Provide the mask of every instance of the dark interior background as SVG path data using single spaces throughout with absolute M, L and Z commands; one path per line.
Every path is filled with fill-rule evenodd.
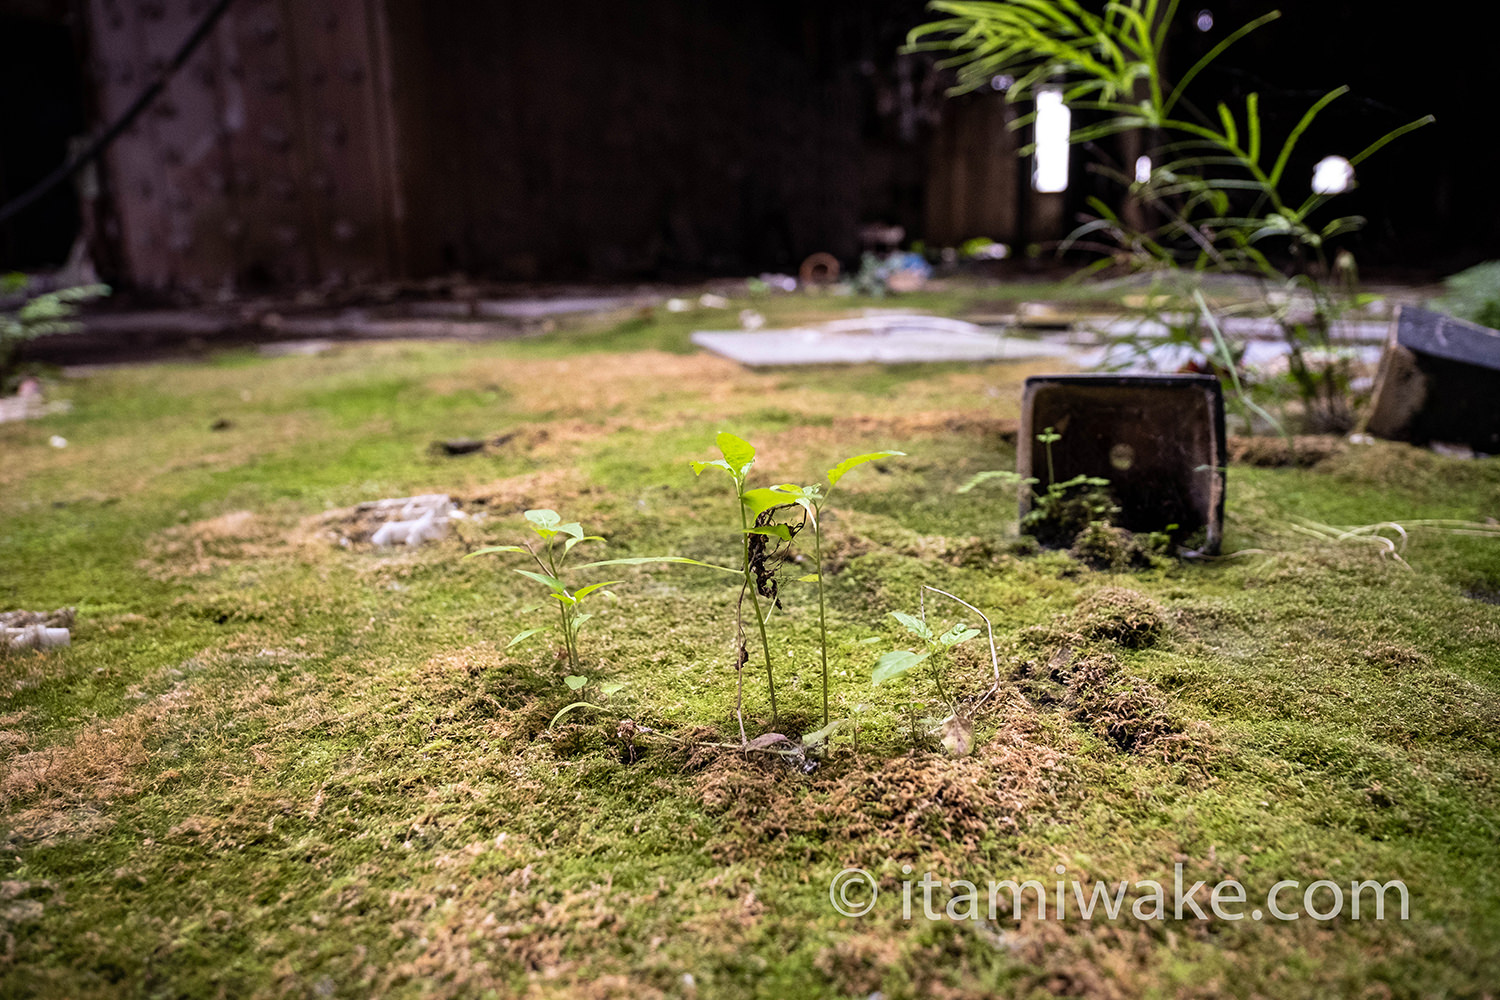
M 661 0 L 624 4 L 582 0 L 563 9 L 503 0 L 238 0 L 213 41 L 169 89 L 167 107 L 120 143 L 107 184 L 96 261 L 124 260 L 108 278 L 190 290 L 450 273 L 536 280 L 672 278 L 790 268 L 817 249 L 855 258 L 862 223 L 885 222 L 941 245 L 979 234 L 1022 244 L 1047 238 L 1028 213 L 1027 165 L 1015 161 L 1002 100 L 992 93 L 948 101 L 929 58 L 896 55 L 907 29 L 929 17 L 920 4 L 898 0 L 708 4 Z M 1389 129 L 1430 112 L 1438 122 L 1387 147 L 1359 169 L 1360 186 L 1339 209 L 1371 220 L 1351 244 L 1363 269 L 1433 277 L 1500 254 L 1500 218 L 1493 206 L 1500 145 L 1490 134 L 1492 51 L 1500 17 L 1489 7 L 1322 0 L 1284 5 L 1284 17 L 1241 42 L 1195 89 L 1241 105 L 1247 92 L 1259 91 L 1269 136 L 1283 136 L 1313 99 L 1341 83 L 1353 87 L 1305 136 L 1290 176 L 1310 178 L 1313 161 L 1333 152 L 1349 156 Z M 0 0 L 0 200 L 11 198 L 64 159 L 68 137 L 99 126 L 206 5 L 198 0 Z M 350 95 L 382 92 L 330 42 L 328 66 L 306 56 L 313 31 L 349 30 L 356 8 L 388 25 L 389 106 L 370 129 L 309 120 L 276 140 L 302 156 L 284 163 L 228 134 L 223 98 L 196 100 L 178 88 L 225 85 L 259 42 L 298 35 L 286 107 L 342 78 Z M 0 229 L 0 269 L 59 265 L 83 225 L 73 187 L 65 185 Z M 1276 5 L 1248 0 L 1210 4 L 1214 28 L 1202 33 L 1185 5 L 1169 56 L 1179 71 L 1236 26 Z M 176 161 L 197 133 L 218 135 L 220 162 L 186 172 Z M 382 185 L 360 141 L 394 134 L 394 179 Z M 1076 170 L 1063 225 L 1101 184 Z M 280 97 L 265 96 L 257 136 L 275 134 Z M 143 45 L 134 65 L 122 53 L 125 40 L 155 31 L 163 38 Z

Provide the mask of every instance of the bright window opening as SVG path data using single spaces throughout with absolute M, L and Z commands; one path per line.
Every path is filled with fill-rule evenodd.
M 1353 188 L 1355 175 L 1353 165 L 1343 156 L 1328 156 L 1318 162 L 1315 167 L 1312 183 L 1313 192 L 1320 195 L 1331 195 L 1345 192 Z
M 1037 113 L 1035 121 L 1035 152 L 1033 158 L 1033 189 L 1041 193 L 1059 193 L 1067 190 L 1068 182 L 1069 139 L 1071 128 L 1070 111 L 1064 103 L 1062 90 L 1054 88 L 1038 90 L 1036 97 Z

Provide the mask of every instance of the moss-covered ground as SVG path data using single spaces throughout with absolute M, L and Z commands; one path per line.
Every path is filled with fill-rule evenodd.
M 1396 445 L 1345 446 L 1310 468 L 1230 467 L 1225 558 L 1114 574 L 1015 545 L 1014 502 L 997 487 L 955 492 L 977 470 L 1010 467 L 1024 365 L 749 372 L 686 346 L 700 315 L 638 314 L 503 344 L 354 344 L 311 358 L 246 354 L 98 372 L 67 383 L 72 412 L 0 428 L 0 609 L 78 607 L 72 648 L 0 659 L 0 995 L 11 997 L 701 996 L 1476 997 L 1493 991 L 1500 971 L 1500 541 L 1415 529 L 1400 563 L 1369 542 L 1320 542 L 1297 525 L 1500 517 L 1500 460 L 1459 461 Z M 683 565 L 616 568 L 579 640 L 588 686 L 576 694 L 553 636 L 506 644 L 556 614 L 511 556 L 462 557 L 470 548 L 525 540 L 524 509 L 549 506 L 606 538 L 592 558 L 666 554 L 733 563 L 740 525 L 723 477 L 691 474 L 726 429 L 760 448 L 753 484 L 811 480 L 847 454 L 886 448 L 910 454 L 851 472 L 825 518 L 832 701 L 840 727 L 815 771 L 712 745 L 735 742 L 735 578 Z M 933 698 L 926 676 L 874 689 L 872 663 L 908 639 L 887 613 L 915 610 L 922 583 L 960 595 L 994 620 L 1003 686 L 978 709 L 972 754 L 951 758 L 923 727 L 914 741 L 905 701 Z M 796 737 L 822 725 L 816 601 L 802 565 L 768 626 L 782 704 L 779 730 Z M 447 540 L 413 549 L 372 550 L 340 513 L 367 499 L 448 492 L 466 512 Z M 985 882 L 1005 879 L 1131 886 L 1117 920 L 1068 918 L 987 911 Z M 1311 882 L 1404 881 L 1410 913 L 1360 917 L 1251 919 L 1278 880 L 1298 881 L 1278 902 L 1296 913 Z M 1239 919 L 1130 917 L 1152 878 L 1171 888 L 1178 866 L 1186 883 L 1236 878 L 1249 896 Z M 980 919 L 926 919 L 919 884 L 906 920 L 902 884 L 925 874 L 979 884 Z M 941 668 L 950 694 L 972 700 L 989 686 L 990 657 L 979 639 Z M 838 914 L 828 884 L 846 866 L 869 870 L 882 892 L 865 917 Z M 759 650 L 751 643 L 744 708 L 751 737 L 772 730 Z M 467 435 L 491 441 L 483 452 L 449 458 L 430 444 Z

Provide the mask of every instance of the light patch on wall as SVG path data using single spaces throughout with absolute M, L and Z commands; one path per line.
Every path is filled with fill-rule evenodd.
M 1071 129 L 1071 114 L 1063 100 L 1061 88 L 1044 88 L 1036 93 L 1037 112 L 1035 122 L 1035 152 L 1033 158 L 1033 189 L 1040 193 L 1059 193 L 1067 190 L 1068 180 L 1069 137 Z
M 1319 161 L 1315 166 L 1312 187 L 1313 192 L 1320 195 L 1331 195 L 1346 192 L 1354 186 L 1355 173 L 1352 164 L 1343 156 L 1328 156 Z

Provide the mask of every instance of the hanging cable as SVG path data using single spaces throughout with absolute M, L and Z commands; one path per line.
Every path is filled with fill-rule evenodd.
M 0 208 L 0 225 L 30 206 L 85 165 L 99 156 L 155 99 L 165 88 L 175 74 L 205 40 L 233 0 L 218 0 L 202 18 L 165 66 L 120 116 L 82 149 L 55 169 L 35 185 Z

